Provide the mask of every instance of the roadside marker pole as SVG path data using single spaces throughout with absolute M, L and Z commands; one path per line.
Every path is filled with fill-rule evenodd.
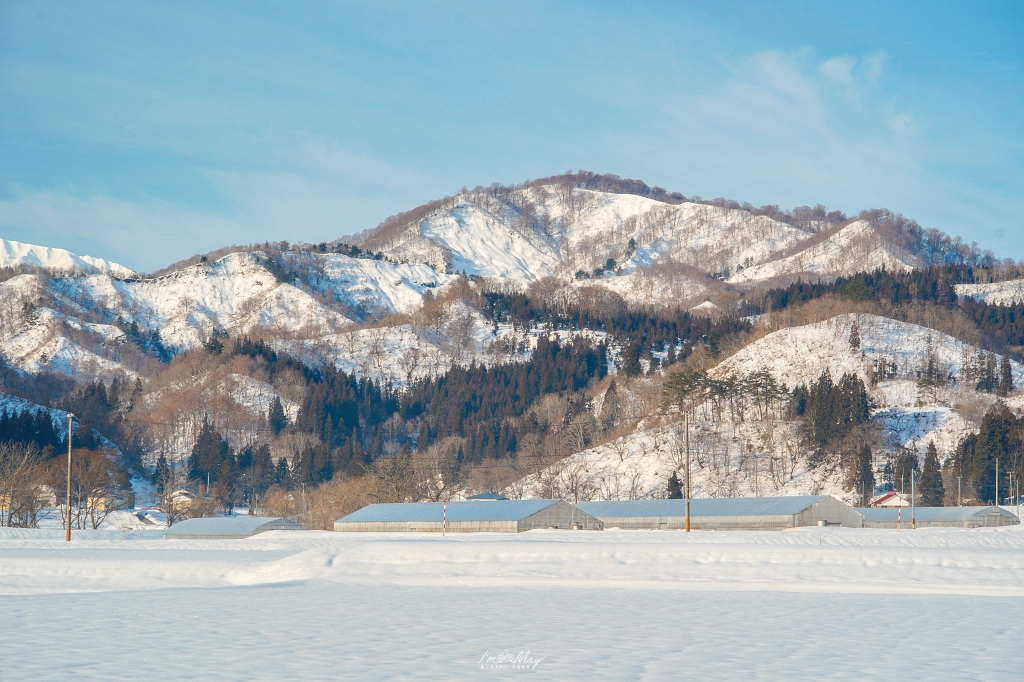
M 71 537 L 71 509 L 70 505 L 71 491 L 72 446 L 72 428 L 74 415 L 69 412 L 68 415 L 69 419 L 68 438 L 68 458 L 67 481 L 66 506 L 66 541 L 70 543 Z
M 897 507 L 898 511 L 897 520 L 897 531 L 901 530 L 900 529 L 901 521 L 901 514 L 902 504 Z
M 686 479 L 685 484 L 686 494 L 685 511 L 686 515 L 685 522 L 685 530 L 688 534 L 691 530 L 690 505 L 691 490 L 690 487 L 690 460 L 689 437 L 688 414 L 684 414 L 685 444 L 686 460 L 685 475 Z
M 442 536 L 444 537 L 446 533 L 446 499 L 443 502 L 443 523 Z

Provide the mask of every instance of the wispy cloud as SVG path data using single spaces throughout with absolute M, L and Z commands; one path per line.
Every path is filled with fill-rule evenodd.
M 0 229 L 5 237 L 36 244 L 68 248 L 74 252 L 108 258 L 141 271 L 154 270 L 178 259 L 233 243 L 253 243 L 267 240 L 328 241 L 374 226 L 386 216 L 433 197 L 422 192 L 435 184 L 414 171 L 397 167 L 332 145 L 309 142 L 282 151 L 274 163 L 290 170 L 272 171 L 217 168 L 201 171 L 221 206 L 218 210 L 201 210 L 160 198 L 126 199 L 103 194 L 81 195 L 74 193 L 13 188 L 7 197 L 0 197 Z

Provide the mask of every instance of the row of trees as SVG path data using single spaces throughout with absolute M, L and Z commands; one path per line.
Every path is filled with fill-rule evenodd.
M 996 503 L 997 473 L 998 467 L 998 479 L 999 497 L 1003 499 L 1012 494 L 1011 483 L 1019 482 L 1022 474 L 1022 453 L 1024 449 L 1024 418 L 1017 418 L 1004 404 L 997 404 L 983 417 L 978 434 L 969 434 L 962 439 L 948 465 L 952 474 L 960 484 L 968 487 L 978 501 L 989 503 Z
M 46 457 L 34 442 L 0 441 L 0 525 L 12 527 L 35 527 L 45 512 L 53 511 L 62 525 L 66 524 L 69 514 L 72 528 L 98 528 L 115 506 L 115 499 L 128 485 L 127 474 L 118 464 L 116 454 L 108 451 L 73 449 L 71 475 L 71 507 L 66 506 L 67 466 L 65 457 Z

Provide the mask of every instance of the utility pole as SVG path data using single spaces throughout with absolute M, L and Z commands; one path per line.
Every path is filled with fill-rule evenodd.
M 915 481 L 916 477 L 913 471 L 911 471 L 912 489 L 911 503 L 912 511 L 912 529 L 916 529 L 916 509 L 915 502 L 916 492 Z
M 685 462 L 685 487 L 686 491 L 685 510 L 686 515 L 685 524 L 685 528 L 686 532 L 690 532 L 691 528 L 690 511 L 690 499 L 691 495 L 690 484 L 690 458 L 689 441 L 688 418 L 688 414 L 684 414 L 685 448 L 686 461 Z
M 67 479 L 66 504 L 66 541 L 70 543 L 71 537 L 71 509 L 70 505 L 71 495 L 71 482 L 72 452 L 73 414 L 69 412 L 68 415 L 69 420 L 68 435 L 68 456 Z
M 998 507 L 999 505 L 999 458 L 995 457 L 995 506 Z

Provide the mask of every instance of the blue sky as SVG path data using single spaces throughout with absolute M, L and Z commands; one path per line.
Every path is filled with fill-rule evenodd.
M 690 195 L 790 206 L 819 203 L 851 213 L 881 205 L 993 250 L 1001 257 L 1024 258 L 1024 11 L 1019 3 L 529 3 L 45 3 L 0 1 L 0 236 L 108 258 L 144 271 L 230 243 L 328 240 L 371 227 L 387 216 L 469 186 L 516 182 L 578 168 L 633 177 Z

